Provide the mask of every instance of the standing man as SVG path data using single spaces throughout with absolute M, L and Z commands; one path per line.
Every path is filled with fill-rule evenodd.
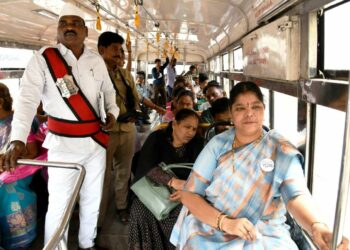
M 153 83 L 155 103 L 158 105 L 165 107 L 166 103 L 165 81 L 164 78 L 164 70 L 167 66 L 169 63 L 169 59 L 170 58 L 166 57 L 166 62 L 162 65 L 161 66 L 161 61 L 158 57 L 155 61 L 156 66 L 152 69 Z M 159 101 L 159 93 L 161 96 L 161 101 Z
M 146 98 L 142 97 L 138 94 L 134 80 L 129 70 L 123 68 L 124 62 L 124 58 L 121 51 L 124 40 L 121 36 L 113 32 L 104 32 L 99 36 L 98 43 L 98 51 L 103 58 L 107 66 L 110 75 L 113 80 L 114 87 L 116 91 L 116 100 L 117 104 L 120 108 L 120 116 L 110 133 L 110 139 L 107 150 L 107 169 L 105 175 L 104 191 L 100 209 L 101 213 L 99 220 L 99 225 L 101 228 L 108 205 L 108 193 L 110 183 L 114 181 L 115 203 L 120 220 L 126 224 L 128 220 L 127 200 L 129 187 L 128 184 L 130 177 L 132 160 L 134 153 L 136 134 L 135 122 L 137 117 L 129 116 L 125 115 L 139 109 L 139 104 L 142 103 L 160 113 L 165 113 L 165 110 L 156 105 Z M 112 175 L 111 173 L 113 167 L 116 173 L 114 180 L 111 180 Z
M 79 210 L 80 221 L 79 234 L 79 249 L 97 249 L 94 245 L 99 208 L 101 198 L 106 158 L 106 148 L 109 136 L 104 130 L 109 130 L 114 126 L 119 110 L 115 101 L 115 92 L 103 60 L 98 54 L 87 49 L 84 45 L 84 41 L 88 34 L 88 30 L 85 25 L 84 14 L 80 9 L 71 4 L 66 4 L 63 8 L 59 17 L 57 32 L 58 44 L 52 47 L 45 47 L 33 56 L 27 67 L 20 87 L 19 100 L 16 107 L 12 124 L 11 144 L 5 155 L 0 158 L 0 162 L 7 170 L 16 167 L 16 160 L 25 153 L 25 142 L 40 100 L 42 100 L 44 110 L 49 114 L 48 123 L 49 132 L 43 146 L 48 148 L 48 160 L 79 163 L 85 167 L 86 175 L 80 191 Z M 54 168 L 48 168 L 49 179 L 48 183 L 49 203 L 45 226 L 45 244 L 51 239 L 62 218 L 62 214 L 70 197 L 76 177 L 76 172 L 64 169 Z M 105 125 L 100 122 L 103 118 L 103 109 L 107 110 Z M 101 106 L 99 96 L 104 95 L 105 107 Z
M 174 83 L 176 79 L 176 67 L 175 69 L 176 63 L 176 58 L 174 58 L 174 55 L 173 55 L 168 66 L 167 67 L 167 79 L 166 88 L 169 99 L 169 102 L 172 98 L 172 92 L 174 87 Z

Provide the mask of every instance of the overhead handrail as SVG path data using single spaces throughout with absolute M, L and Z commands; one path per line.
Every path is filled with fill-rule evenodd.
M 350 138 L 350 95 L 348 95 L 347 109 L 346 114 L 344 134 L 343 144 L 342 159 L 342 164 L 340 172 L 339 181 L 337 201 L 334 224 L 333 229 L 333 234 L 332 249 L 336 250 L 337 245 L 341 242 L 342 238 L 344 225 L 345 223 L 346 209 L 348 198 L 349 193 L 350 171 L 350 158 L 349 160 L 350 152 L 350 144 L 349 146 Z M 350 81 L 350 75 L 349 77 L 349 83 Z
M 79 192 L 83 181 L 85 176 L 85 170 L 83 166 L 79 164 L 75 163 L 54 162 L 22 159 L 17 161 L 17 165 L 25 165 L 44 166 L 48 167 L 69 169 L 78 170 L 79 172 L 78 176 L 74 185 L 72 194 L 64 211 L 61 222 L 57 228 L 54 234 L 44 247 L 43 250 L 51 250 L 57 248 L 61 250 L 68 250 L 67 245 L 63 237 L 66 230 L 72 214 Z

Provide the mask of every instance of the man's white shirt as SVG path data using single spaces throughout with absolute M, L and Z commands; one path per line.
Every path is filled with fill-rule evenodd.
M 68 120 L 77 121 L 77 119 L 69 108 L 60 94 L 53 79 L 42 53 L 46 47 L 34 54 L 25 71 L 20 86 L 19 97 L 15 105 L 15 109 L 12 127 L 11 141 L 18 140 L 25 142 L 29 133 L 33 119 L 40 101 L 42 100 L 44 109 L 47 114 L 54 117 Z M 99 113 L 98 103 L 99 99 L 99 92 L 103 92 L 105 100 L 105 109 L 117 118 L 119 113 L 119 109 L 116 104 L 116 95 L 105 64 L 101 56 L 94 52 L 85 48 L 78 61 L 73 53 L 62 44 L 59 44 L 53 47 L 58 48 L 63 57 L 71 68 L 73 74 L 80 88 L 98 115 Z M 90 137 L 80 138 L 69 138 L 48 133 L 43 146 L 49 149 L 65 152 L 74 152 L 85 153 L 94 152 L 99 145 Z

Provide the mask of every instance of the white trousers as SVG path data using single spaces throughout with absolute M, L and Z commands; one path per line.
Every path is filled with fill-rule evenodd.
M 94 240 L 96 236 L 96 230 L 100 203 L 102 195 L 102 191 L 106 159 L 106 151 L 102 147 L 98 147 L 98 150 L 91 154 L 84 154 L 82 149 L 82 154 L 62 152 L 49 150 L 48 155 L 48 161 L 55 161 L 75 163 L 79 163 L 85 167 L 86 173 L 79 195 L 79 214 L 80 224 L 78 237 L 79 239 L 79 246 L 82 248 L 94 247 Z M 45 232 L 45 244 L 49 241 L 61 221 L 63 212 L 72 193 L 73 187 L 77 177 L 78 172 L 75 170 L 55 168 L 48 168 L 48 172 L 49 178 L 48 182 L 49 202 L 48 211 L 46 215 Z M 65 237 L 65 241 L 68 242 L 67 233 L 66 231 Z

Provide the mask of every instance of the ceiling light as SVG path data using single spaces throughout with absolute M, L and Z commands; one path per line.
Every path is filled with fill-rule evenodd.
M 42 16 L 55 20 L 58 18 L 58 15 L 50 11 L 43 9 L 34 9 L 36 10 L 31 10 L 35 13 Z

